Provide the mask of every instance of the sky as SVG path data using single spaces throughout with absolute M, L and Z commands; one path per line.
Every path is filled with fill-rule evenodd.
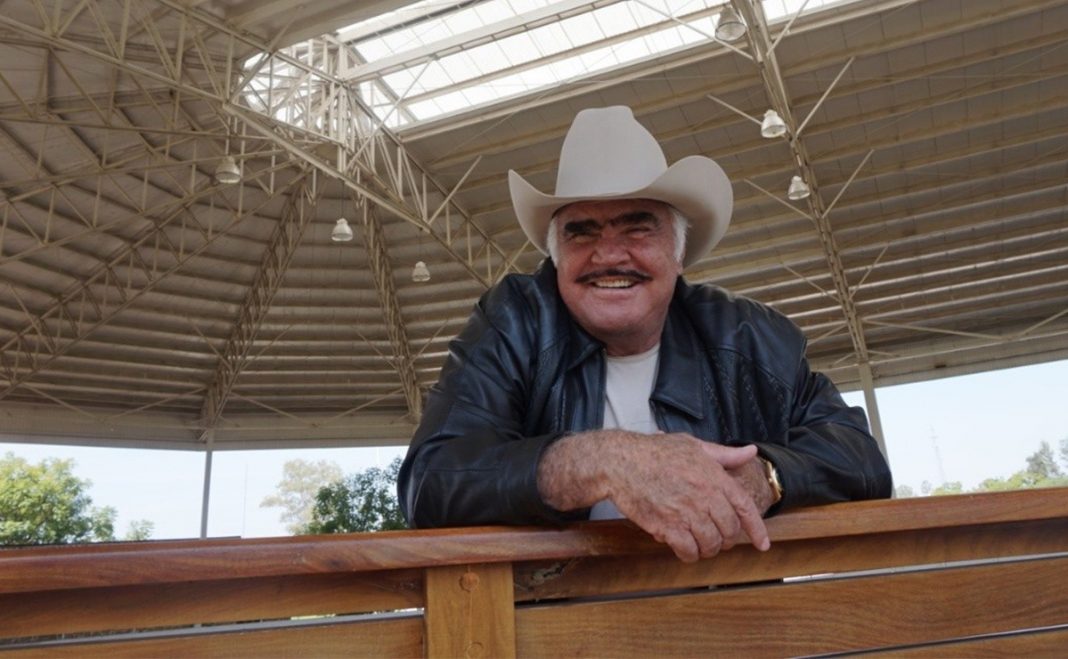
M 1025 467 L 1026 460 L 1045 440 L 1056 450 L 1061 440 L 1068 437 L 1068 360 L 1038 365 L 877 389 L 876 393 L 896 485 L 909 485 L 918 495 L 925 480 L 934 485 L 959 480 L 967 490 L 989 477 L 1005 477 Z M 94 506 L 112 505 L 117 511 L 116 536 L 123 536 L 132 520 L 147 519 L 154 523 L 153 539 L 199 537 L 204 455 L 199 452 L 119 449 L 0 443 L 0 456 L 8 451 L 34 462 L 50 456 L 75 459 L 74 474 L 91 482 L 90 493 Z M 287 535 L 277 508 L 261 508 L 260 501 L 274 493 L 287 459 L 333 460 L 348 474 L 374 466 L 383 467 L 405 451 L 400 447 L 375 448 L 274 450 L 216 452 L 213 461 L 212 495 L 208 531 L 210 537 L 255 537 Z M 850 404 L 863 405 L 863 396 L 859 391 L 844 394 Z

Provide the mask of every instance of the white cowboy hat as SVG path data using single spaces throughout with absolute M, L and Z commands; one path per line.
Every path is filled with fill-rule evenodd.
M 586 109 L 577 114 L 562 144 L 555 194 L 549 195 L 540 192 L 513 170 L 509 170 L 509 186 L 514 208 L 521 227 L 532 244 L 545 254 L 548 227 L 554 212 L 575 201 L 639 198 L 658 200 L 673 206 L 690 222 L 683 265 L 689 266 L 707 254 L 720 240 L 728 227 L 733 203 L 732 187 L 721 167 L 711 159 L 701 156 L 688 156 L 668 167 L 662 150 L 656 140 L 634 117 L 630 107 L 615 106 L 606 108 Z

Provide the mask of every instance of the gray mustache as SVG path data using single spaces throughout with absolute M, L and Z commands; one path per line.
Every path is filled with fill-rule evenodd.
M 586 273 L 576 279 L 576 283 L 588 283 L 596 279 L 604 277 L 623 277 L 636 279 L 642 281 L 650 281 L 652 277 L 641 271 L 613 268 Z

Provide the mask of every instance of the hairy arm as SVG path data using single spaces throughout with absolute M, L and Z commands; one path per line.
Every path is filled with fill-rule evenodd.
M 602 430 L 571 435 L 555 443 L 545 451 L 538 469 L 538 487 L 545 502 L 560 510 L 584 509 L 603 499 L 610 499 L 623 515 L 661 542 L 667 543 L 681 560 L 690 561 L 713 556 L 720 551 L 731 548 L 747 536 L 758 549 L 766 550 L 770 545 L 762 517 L 760 484 L 747 479 L 754 467 L 758 469 L 755 446 L 730 447 L 704 442 L 682 433 L 648 435 L 618 430 Z

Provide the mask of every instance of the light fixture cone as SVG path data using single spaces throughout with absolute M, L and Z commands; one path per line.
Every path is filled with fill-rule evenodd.
M 414 266 L 412 273 L 412 278 L 413 282 L 422 283 L 430 280 L 431 276 L 429 269 L 424 261 L 418 261 Z
M 775 110 L 769 108 L 765 113 L 761 126 L 761 135 L 766 138 L 774 138 L 782 136 L 786 133 L 786 126 L 784 122 Z
M 241 172 L 233 156 L 227 155 L 219 163 L 215 171 L 215 178 L 219 183 L 228 185 L 238 183 L 241 179 Z
M 331 239 L 336 242 L 346 242 L 353 239 L 353 233 L 345 218 L 339 218 L 336 222 L 331 235 Z
M 735 41 L 743 36 L 746 31 L 746 26 L 735 11 L 732 6 L 728 5 L 721 11 L 715 30 L 715 34 L 716 38 L 722 41 L 731 42 Z
M 800 176 L 796 175 L 791 179 L 787 195 L 789 199 L 795 201 L 802 200 L 810 196 L 810 189 Z

